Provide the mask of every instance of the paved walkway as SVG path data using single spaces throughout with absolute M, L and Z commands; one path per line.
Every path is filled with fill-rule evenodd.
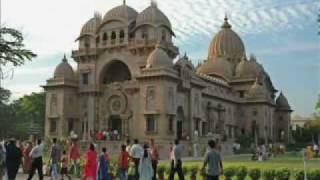
M 19 173 L 17 176 L 16 180 L 27 180 L 28 176 L 27 174 L 23 174 Z M 38 180 L 38 175 L 36 174 L 33 179 L 34 180 Z M 50 180 L 50 178 L 49 177 L 45 177 L 44 180 Z M 72 178 L 72 180 L 81 180 L 77 178 L 76 178 Z M 2 180 L 7 180 L 5 178 Z M 68 179 L 66 178 L 65 178 L 66 180 Z

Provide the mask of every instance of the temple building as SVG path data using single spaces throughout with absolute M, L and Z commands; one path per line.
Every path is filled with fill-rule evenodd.
M 244 43 L 237 33 L 233 31 L 232 27 L 226 16 L 219 32 L 213 37 L 206 60 L 196 67 L 190 58 L 185 55 L 179 55 L 179 49 L 172 43 L 175 35 L 169 18 L 153 3 L 141 12 L 138 12 L 124 3 L 107 12 L 103 17 L 97 14 L 84 24 L 77 40 L 79 44 L 78 49 L 72 52 L 72 58 L 78 64 L 75 71 L 71 66 L 65 56 L 55 70 L 53 76 L 49 79 L 44 87 L 46 94 L 46 122 L 45 133 L 46 137 L 68 136 L 72 130 L 84 141 L 91 141 L 97 131 L 117 131 L 120 139 L 137 138 L 142 141 L 152 138 L 160 142 L 167 142 L 179 138 L 185 143 L 197 141 L 204 142 L 210 138 L 217 138 L 225 142 L 233 142 L 240 134 L 246 134 L 265 142 L 287 142 L 290 137 L 290 115 L 292 111 L 284 94 L 279 92 L 273 85 L 270 77 L 254 55 L 247 56 Z

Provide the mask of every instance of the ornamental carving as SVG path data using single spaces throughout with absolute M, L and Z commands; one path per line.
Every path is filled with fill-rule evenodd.
M 155 87 L 153 86 L 148 86 L 146 90 L 146 110 L 150 111 L 151 110 L 155 110 L 156 100 L 155 94 L 156 96 Z
M 57 105 L 58 101 L 57 103 L 58 99 L 57 101 L 57 95 L 56 94 L 52 94 L 50 100 L 50 114 L 52 115 L 56 115 L 57 113 Z

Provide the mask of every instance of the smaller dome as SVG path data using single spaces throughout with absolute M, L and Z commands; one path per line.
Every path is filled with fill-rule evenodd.
M 63 58 L 61 63 L 57 66 L 54 72 L 54 79 L 58 79 L 60 78 L 72 80 L 76 78 L 75 77 L 73 69 L 69 63 L 68 64 L 67 59 L 65 55 L 64 58 Z
M 116 7 L 108 11 L 105 15 L 103 19 L 103 23 L 106 23 L 113 20 L 119 20 L 127 22 L 131 22 L 131 21 L 135 20 L 138 14 L 136 10 L 128 6 L 124 3 L 125 4 Z
M 253 56 L 250 57 L 250 61 L 247 60 L 245 56 L 243 56 L 240 62 L 237 64 L 235 72 L 236 76 L 236 78 L 248 78 L 252 79 L 260 76 L 262 72 L 264 72 L 262 65 L 256 62 L 256 58 Z
M 252 99 L 267 99 L 267 93 L 263 86 L 260 84 L 259 83 L 258 78 L 256 78 L 256 80 L 254 84 L 252 85 L 248 91 L 248 94 L 247 98 Z
M 168 67 L 172 67 L 173 65 L 172 59 L 170 59 L 161 43 L 158 43 L 155 48 L 151 53 L 147 59 L 147 63 L 146 68 L 153 68 Z
M 232 76 L 232 67 L 231 63 L 224 58 L 223 57 L 219 57 L 213 60 L 208 60 L 197 69 L 197 73 L 204 74 L 212 76 L 217 76 L 222 77 L 226 79 L 230 79 Z
M 96 31 L 101 22 L 102 19 L 100 15 L 99 14 L 95 14 L 95 16 L 85 23 L 82 28 L 80 35 L 80 37 L 84 35 L 95 35 L 96 33 Z
M 276 103 L 279 108 L 282 109 L 291 110 L 291 108 L 286 97 L 284 96 L 282 92 L 281 92 L 277 99 L 276 98 Z
M 152 25 L 160 26 L 162 25 L 170 29 L 171 32 L 171 24 L 169 20 L 165 14 L 160 10 L 159 9 L 155 3 L 153 2 L 150 6 L 141 12 L 137 17 L 136 23 L 136 27 L 147 24 Z

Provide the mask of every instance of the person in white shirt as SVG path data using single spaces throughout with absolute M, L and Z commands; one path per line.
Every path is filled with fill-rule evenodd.
M 40 139 L 37 140 L 37 145 L 32 149 L 29 155 L 32 159 L 32 163 L 28 178 L 28 180 L 32 180 L 32 179 L 34 175 L 36 170 L 38 171 L 39 179 L 39 180 L 43 180 L 43 172 L 42 168 L 43 166 L 42 155 L 43 157 L 44 144 L 42 144 Z
M 139 179 L 139 164 L 141 157 L 142 159 L 143 153 L 143 149 L 139 143 L 138 139 L 135 139 L 134 142 L 135 143 L 131 146 L 130 153 L 129 153 L 135 165 L 135 179 Z
M 315 157 L 318 157 L 319 153 L 319 148 L 317 144 L 314 144 L 313 148 L 315 155 Z

